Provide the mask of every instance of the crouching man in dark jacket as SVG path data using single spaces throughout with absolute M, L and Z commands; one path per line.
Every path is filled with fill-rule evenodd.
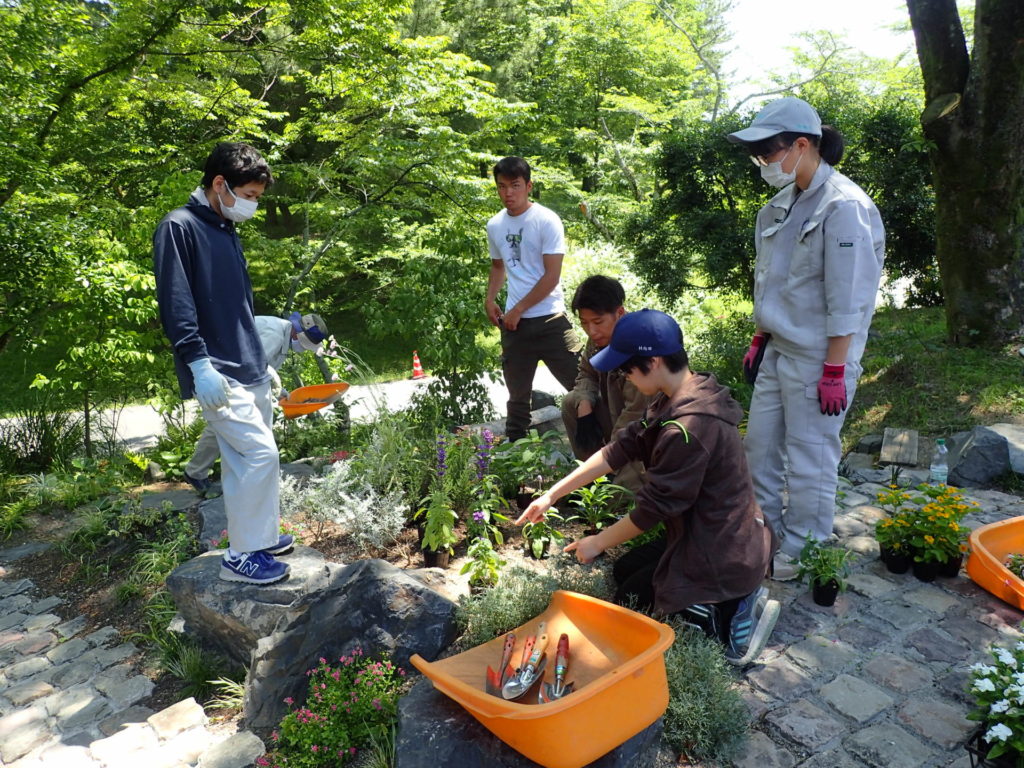
M 753 661 L 761 652 L 778 617 L 779 605 L 762 586 L 776 545 L 755 500 L 738 426 L 743 410 L 712 374 L 690 372 L 680 326 L 669 316 L 653 309 L 626 314 L 616 325 L 609 345 L 589 360 L 597 371 L 620 370 L 640 392 L 653 397 L 644 417 L 623 428 L 613 441 L 535 500 L 517 522 L 538 521 L 559 498 L 632 461 L 642 461 L 646 470 L 634 511 L 610 527 L 566 546 L 584 563 L 662 522 L 666 532 L 659 539 L 628 552 L 616 562 L 617 601 L 652 609 L 665 616 L 677 615 L 723 643 L 728 661 L 741 666 Z

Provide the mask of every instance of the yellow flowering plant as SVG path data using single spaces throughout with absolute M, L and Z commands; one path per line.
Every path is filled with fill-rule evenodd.
M 966 543 L 970 530 L 960 522 L 974 504 L 965 503 L 962 496 L 955 489 L 945 485 L 934 486 L 923 484 L 917 487 L 919 494 L 911 500 L 918 508 L 910 513 L 910 544 L 915 553 L 915 562 L 947 562 L 955 559 L 967 551 Z
M 969 530 L 961 524 L 963 517 L 977 504 L 965 502 L 962 495 L 954 488 L 943 484 L 938 485 L 920 484 L 912 491 L 892 486 L 877 494 L 878 503 L 889 512 L 889 516 L 876 523 L 875 534 L 880 546 L 899 552 L 913 551 L 915 560 L 919 562 L 948 562 L 965 552 Z
M 881 547 L 900 553 L 905 553 L 909 550 L 912 532 L 910 512 L 904 511 L 877 521 L 875 528 L 875 536 Z

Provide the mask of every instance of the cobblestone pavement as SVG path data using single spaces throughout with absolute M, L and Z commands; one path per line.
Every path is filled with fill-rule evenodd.
M 971 703 L 966 691 L 969 664 L 988 659 L 984 649 L 993 641 L 1008 643 L 1019 638 L 1022 613 L 976 586 L 966 575 L 924 583 L 907 574 L 890 574 L 879 559 L 873 524 L 886 513 L 873 504 L 882 485 L 865 483 L 846 487 L 833 528 L 843 545 L 860 554 L 848 587 L 831 609 L 814 605 L 808 586 L 795 582 L 771 582 L 773 596 L 782 602 L 782 612 L 765 653 L 742 674 L 741 688 L 755 721 L 745 756 L 736 763 L 737 768 L 851 768 L 858 765 L 879 768 L 969 768 L 970 759 L 963 746 L 976 724 L 966 719 Z M 964 497 L 980 506 L 964 520 L 971 528 L 1024 513 L 1023 499 L 998 492 L 964 489 Z M 905 473 L 905 482 L 922 482 L 928 473 L 916 470 Z
M 212 728 L 202 708 L 191 698 L 156 713 L 138 703 L 150 696 L 154 684 L 130 662 L 139 651 L 133 643 L 123 641 L 114 627 L 89 630 L 85 616 L 61 618 L 59 598 L 38 596 L 31 580 L 0 579 L 0 765 L 12 768 L 136 768 L 144 763 L 148 768 L 178 768 L 201 765 L 205 768 L 228 768 L 248 765 L 264 750 L 261 741 L 249 732 L 234 733 L 232 728 Z M 19 548 L 22 555 L 31 548 Z

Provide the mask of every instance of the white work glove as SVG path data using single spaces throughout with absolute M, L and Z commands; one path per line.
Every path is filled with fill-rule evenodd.
M 209 358 L 200 358 L 188 364 L 193 373 L 195 396 L 202 407 L 214 409 L 229 406 L 230 386 L 226 378 L 214 369 Z

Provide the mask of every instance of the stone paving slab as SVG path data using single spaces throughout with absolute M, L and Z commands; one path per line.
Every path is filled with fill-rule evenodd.
M 869 552 L 865 539 L 872 539 L 874 523 L 887 513 L 873 504 L 881 484 L 863 483 L 847 486 L 837 508 L 834 534 L 844 546 L 862 551 L 847 588 L 832 609 L 812 605 L 805 585 L 769 581 L 772 597 L 782 602 L 781 615 L 767 647 L 758 660 L 739 674 L 739 687 L 754 722 L 750 740 L 735 765 L 739 768 L 860 768 L 967 768 L 971 764 L 963 747 L 975 724 L 965 718 L 972 704 L 967 691 L 970 664 L 986 659 L 985 648 L 994 641 L 1014 642 L 1021 637 L 1022 612 L 985 592 L 967 578 L 965 573 L 926 584 L 910 574 L 890 574 L 877 557 L 877 542 Z M 982 506 L 964 521 L 977 524 L 1023 514 L 1022 499 L 997 492 L 971 490 L 968 495 Z
M 123 641 L 115 627 L 92 628 L 84 615 L 63 619 L 59 614 L 62 601 L 57 598 L 38 598 L 30 580 L 7 580 L 0 575 L 0 766 L 7 768 L 181 768 L 192 768 L 199 765 L 245 768 L 263 751 L 262 742 L 251 733 L 226 752 L 222 745 L 233 736 L 229 729 L 213 730 L 201 706 L 190 698 L 157 713 L 139 703 L 149 698 L 155 683 L 139 672 L 136 661 L 139 650 L 133 643 Z

